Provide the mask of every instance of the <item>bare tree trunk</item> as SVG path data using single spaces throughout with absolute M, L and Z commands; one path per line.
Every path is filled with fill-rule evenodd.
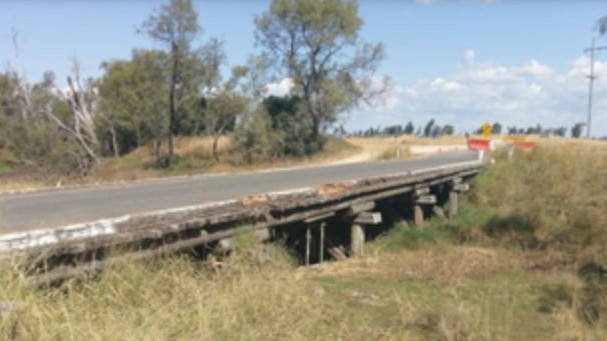
M 162 138 L 160 135 L 156 137 L 156 149 L 155 154 L 156 152 L 156 159 L 158 163 L 161 159 L 161 156 Z
M 176 121 L 175 94 L 177 83 L 179 78 L 178 75 L 178 61 L 179 55 L 178 47 L 173 43 L 172 50 L 173 60 L 171 81 L 170 88 L 169 100 L 170 110 L 169 124 L 168 139 L 168 155 L 167 166 L 170 166 L 174 153 L 174 137 Z
M 114 157 L 118 158 L 120 154 L 119 150 L 119 147 L 117 142 L 117 138 L 115 129 L 113 125 L 110 126 L 110 131 L 112 142 L 112 148 L 114 155 Z
M 218 141 L 220 137 L 219 133 L 215 135 L 213 135 L 213 141 L 212 150 L 213 156 L 216 162 L 219 162 L 218 151 Z

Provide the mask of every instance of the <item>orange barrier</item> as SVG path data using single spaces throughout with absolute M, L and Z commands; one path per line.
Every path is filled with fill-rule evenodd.
M 514 141 L 514 144 L 516 147 L 526 151 L 528 151 L 532 150 L 535 146 L 535 142 L 529 141 Z
M 470 138 L 469 140 L 468 138 L 468 148 L 471 150 L 485 151 L 489 151 L 490 147 L 490 144 L 491 140 L 487 139 L 474 138 Z

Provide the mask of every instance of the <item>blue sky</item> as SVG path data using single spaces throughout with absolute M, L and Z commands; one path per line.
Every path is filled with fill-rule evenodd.
M 584 77 L 589 65 L 582 52 L 595 34 L 594 24 L 599 17 L 607 14 L 607 1 L 571 0 L 503 0 L 499 1 L 465 0 L 376 0 L 359 2 L 361 15 L 366 23 L 360 35 L 366 40 L 386 43 L 387 56 L 379 71 L 393 78 L 394 86 L 382 106 L 360 108 L 347 114 L 342 122 L 351 130 L 373 126 L 405 123 L 410 120 L 420 126 L 433 117 L 440 124 L 453 124 L 461 132 L 473 129 L 486 121 L 499 121 L 506 125 L 526 126 L 541 123 L 547 126 L 570 126 L 585 119 L 587 102 L 587 81 Z M 19 32 L 19 66 L 31 81 L 38 81 L 45 70 L 53 70 L 61 83 L 69 71 L 72 57 L 76 56 L 81 62 L 83 76 L 98 76 L 100 63 L 106 60 L 128 58 L 132 49 L 158 47 L 146 37 L 136 33 L 136 29 L 161 1 L 77 0 L 54 1 L 30 0 L 0 0 L 0 62 L 4 65 L 15 58 L 10 35 L 13 27 Z M 205 32 L 197 42 L 202 45 L 210 36 L 224 39 L 229 62 L 232 66 L 243 63 L 248 55 L 255 52 L 253 17 L 267 9 L 270 1 L 254 0 L 207 0 L 194 2 Z M 594 135 L 607 136 L 607 53 L 598 57 L 595 111 Z M 600 38 L 596 43 L 607 46 L 607 38 Z

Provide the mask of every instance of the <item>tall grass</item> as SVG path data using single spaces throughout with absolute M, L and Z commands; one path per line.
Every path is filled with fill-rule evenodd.
M 607 236 L 607 216 L 603 210 L 607 205 L 607 148 L 578 146 L 573 148 L 538 148 L 530 153 L 519 153 L 514 159 L 509 161 L 502 155 L 501 160 L 488 171 L 480 175 L 476 180 L 472 201 L 477 207 L 501 210 L 508 213 L 509 217 L 516 222 L 515 226 L 528 225 L 540 246 L 564 247 L 581 256 L 605 259 Z

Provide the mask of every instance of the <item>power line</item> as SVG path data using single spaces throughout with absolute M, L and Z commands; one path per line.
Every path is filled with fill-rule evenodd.
M 598 78 L 594 73 L 594 59 L 595 51 L 607 50 L 607 46 L 603 46 L 595 47 L 595 40 L 593 37 L 592 43 L 592 47 L 584 49 L 585 54 L 586 53 L 590 52 L 590 75 L 586 77 L 589 78 L 589 89 L 588 106 L 587 129 L 586 134 L 587 139 L 590 139 L 592 119 L 592 109 L 593 91 L 593 87 L 595 79 Z

